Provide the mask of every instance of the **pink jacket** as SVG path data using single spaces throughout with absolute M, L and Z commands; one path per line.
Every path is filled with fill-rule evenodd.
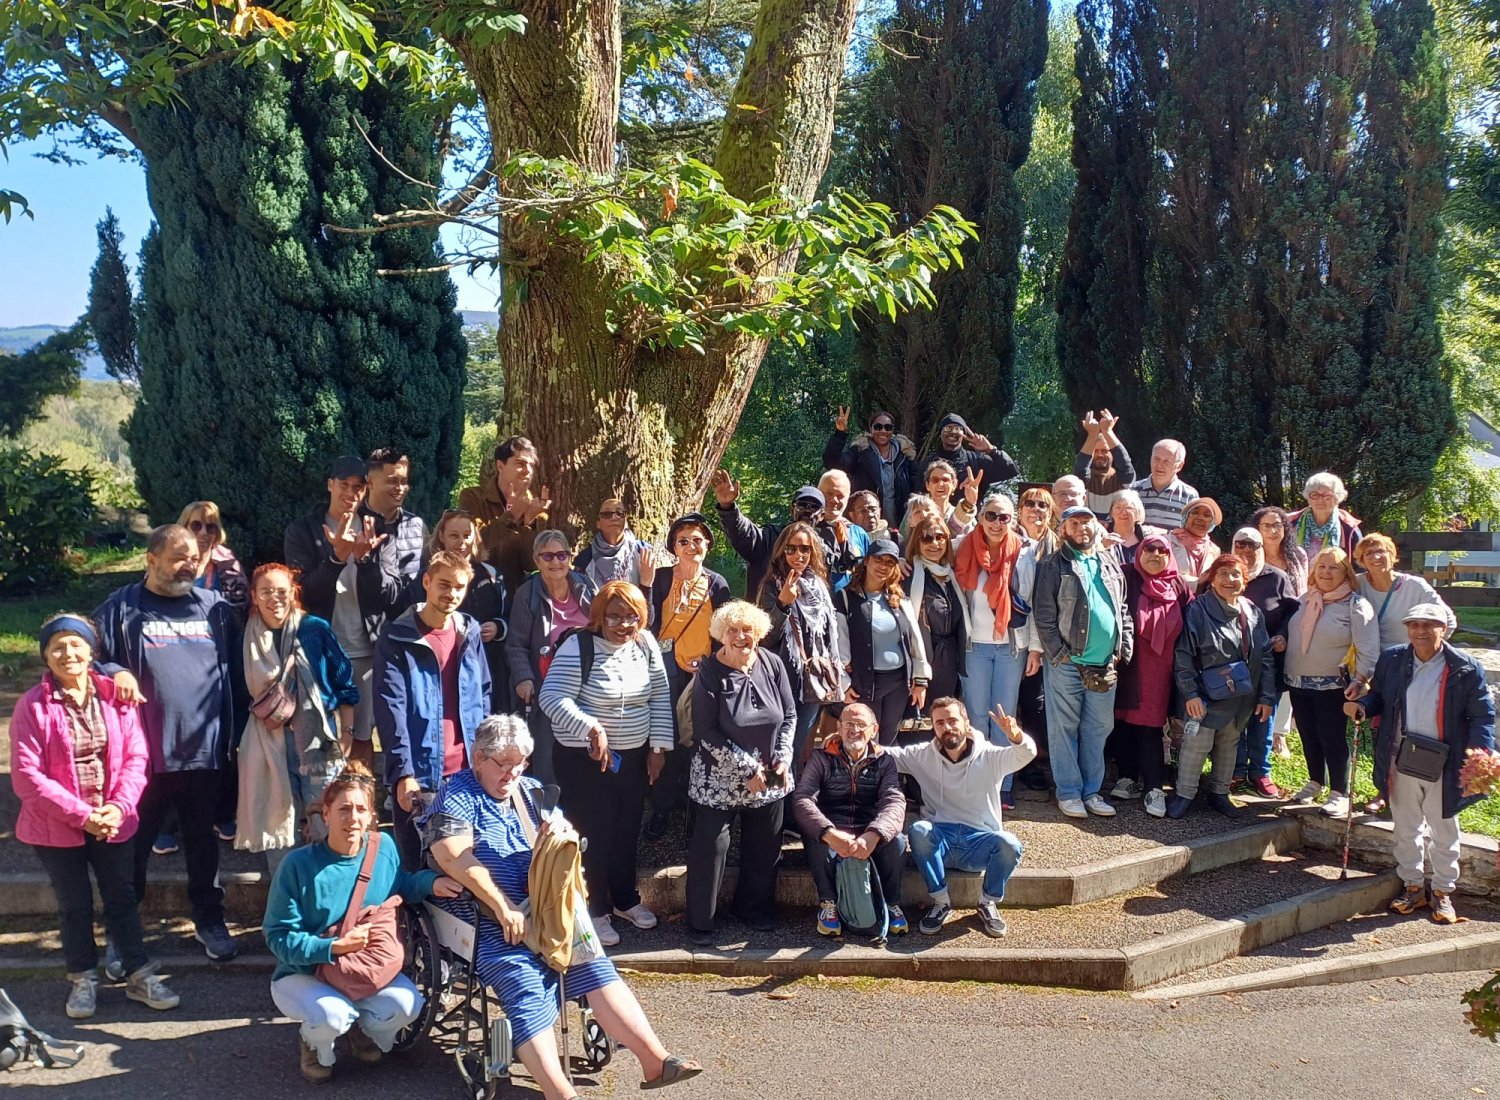
M 53 699 L 54 682 L 50 673 L 19 699 L 12 716 L 10 729 L 12 786 L 21 803 L 15 837 L 21 842 L 54 847 L 82 847 L 86 835 L 82 827 L 93 809 L 80 796 L 75 772 L 72 736 L 65 706 Z M 124 817 L 114 843 L 130 840 L 138 826 L 137 807 L 146 783 L 148 753 L 136 706 L 117 702 L 114 681 L 91 672 L 107 732 L 105 801 L 119 806 Z

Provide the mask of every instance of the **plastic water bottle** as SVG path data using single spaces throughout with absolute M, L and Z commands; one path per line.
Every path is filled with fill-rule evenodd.
M 1183 732 L 1183 738 L 1184 742 L 1195 737 L 1199 732 L 1201 728 L 1201 720 L 1189 717 L 1184 723 Z

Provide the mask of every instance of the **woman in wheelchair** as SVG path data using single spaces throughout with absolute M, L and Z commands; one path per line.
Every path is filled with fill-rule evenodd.
M 541 785 L 521 776 L 534 745 L 524 720 L 511 715 L 492 715 L 480 723 L 475 734 L 468 769 L 452 776 L 444 785 L 423 825 L 424 837 L 440 869 L 468 889 L 494 919 L 480 920 L 476 965 L 479 977 L 494 990 L 511 1024 L 515 1053 L 549 1100 L 564 1100 L 576 1096 L 563 1071 L 553 1027 L 559 1015 L 558 976 L 524 944 L 531 848 L 511 796 L 518 789 L 541 836 L 551 825 L 537 811 L 535 796 Z M 639 1058 L 644 1076 L 643 1088 L 657 1088 L 695 1077 L 703 1068 L 694 1061 L 671 1055 L 661 1044 L 640 1005 L 606 956 L 570 966 L 565 976 L 568 997 L 582 996 L 607 1034 Z M 443 904 L 456 915 L 470 916 L 466 901 Z
M 361 763 L 349 764 L 324 790 L 322 800 L 327 840 L 292 850 L 282 861 L 270 890 L 262 934 L 278 963 L 270 988 L 277 1009 L 301 1024 L 298 1041 L 302 1075 L 312 1082 L 326 1081 L 332 1074 L 335 1040 L 347 1033 L 350 1053 L 357 1061 L 374 1062 L 391 1049 L 397 1034 L 417 1018 L 424 999 L 408 977 L 399 973 L 383 988 L 354 1002 L 315 973 L 319 965 L 362 950 L 369 944 L 370 925 L 357 925 L 343 937 L 336 934 L 353 894 L 362 867 L 366 841 L 381 842 L 374 811 L 374 777 Z M 387 838 L 378 848 L 361 907 L 377 906 L 396 894 L 413 904 L 434 896 L 451 898 L 462 892 L 459 884 L 432 871 L 409 873 L 400 869 L 395 843 Z

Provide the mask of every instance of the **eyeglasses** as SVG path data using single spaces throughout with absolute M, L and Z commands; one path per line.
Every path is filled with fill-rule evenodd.
M 1030 499 L 1021 501 L 1021 506 L 1023 507 L 1047 510 L 1050 506 L 1047 501 L 1039 499 Z
M 815 512 L 820 511 L 822 507 L 817 501 L 809 499 L 801 499 L 793 503 L 793 508 L 794 512 Z
M 701 536 L 685 536 L 676 539 L 676 545 L 680 547 L 702 546 L 707 544 L 707 540 Z
M 274 600 L 272 599 L 286 600 L 290 598 L 292 594 L 291 590 L 287 588 L 278 588 L 274 589 L 256 589 L 255 596 L 264 601 Z
M 1242 539 L 1233 541 L 1234 548 L 1239 549 L 1262 549 L 1262 543 L 1249 540 Z
M 872 431 L 894 431 L 894 424 L 889 422 L 872 423 L 871 427 Z
M 1002 512 L 985 511 L 981 517 L 985 522 L 996 523 L 1009 524 L 1013 518 L 1011 514 Z
M 199 520 L 191 520 L 188 525 L 189 529 L 195 534 L 206 532 L 213 535 L 220 533 L 221 529 L 219 524 L 214 522 L 207 522 Z
M 1263 523 L 1258 525 L 1259 530 L 1267 532 L 1275 532 L 1284 531 L 1284 524 L 1277 522 L 1271 523 Z
M 626 512 L 623 509 L 619 510 L 602 510 L 598 512 L 598 518 L 603 519 L 617 519 L 626 517 Z
M 520 773 L 526 766 L 528 761 L 524 757 L 516 761 L 507 762 L 494 757 L 480 757 L 479 764 L 489 763 L 504 773 Z
M 572 558 L 572 552 L 567 550 L 561 551 L 545 551 L 536 553 L 536 557 L 539 561 L 551 563 L 560 562 L 565 562 Z
M 603 622 L 608 626 L 616 628 L 634 626 L 640 622 L 640 617 L 634 614 L 627 615 L 606 615 Z
M 922 544 L 941 544 L 949 541 L 948 536 L 940 532 L 930 532 L 923 535 L 920 540 Z
M 812 551 L 812 546 L 804 544 L 789 544 L 784 547 L 784 552 L 789 555 L 793 554 L 804 555 L 811 555 Z

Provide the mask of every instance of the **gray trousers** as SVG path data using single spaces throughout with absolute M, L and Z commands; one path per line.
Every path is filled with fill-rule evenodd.
M 1180 749 L 1175 791 L 1177 795 L 1190 799 L 1197 795 L 1205 760 L 1212 760 L 1207 789 L 1213 794 L 1228 794 L 1235 766 L 1239 737 L 1246 723 L 1232 723 L 1218 730 L 1203 725 L 1193 737 L 1184 736 Z
M 1453 892 L 1459 876 L 1461 852 L 1461 835 L 1457 817 L 1443 817 L 1443 782 L 1427 782 L 1393 771 L 1389 802 L 1393 823 L 1393 852 L 1403 884 L 1422 885 L 1424 856 L 1431 873 L 1431 888 L 1446 893 Z

